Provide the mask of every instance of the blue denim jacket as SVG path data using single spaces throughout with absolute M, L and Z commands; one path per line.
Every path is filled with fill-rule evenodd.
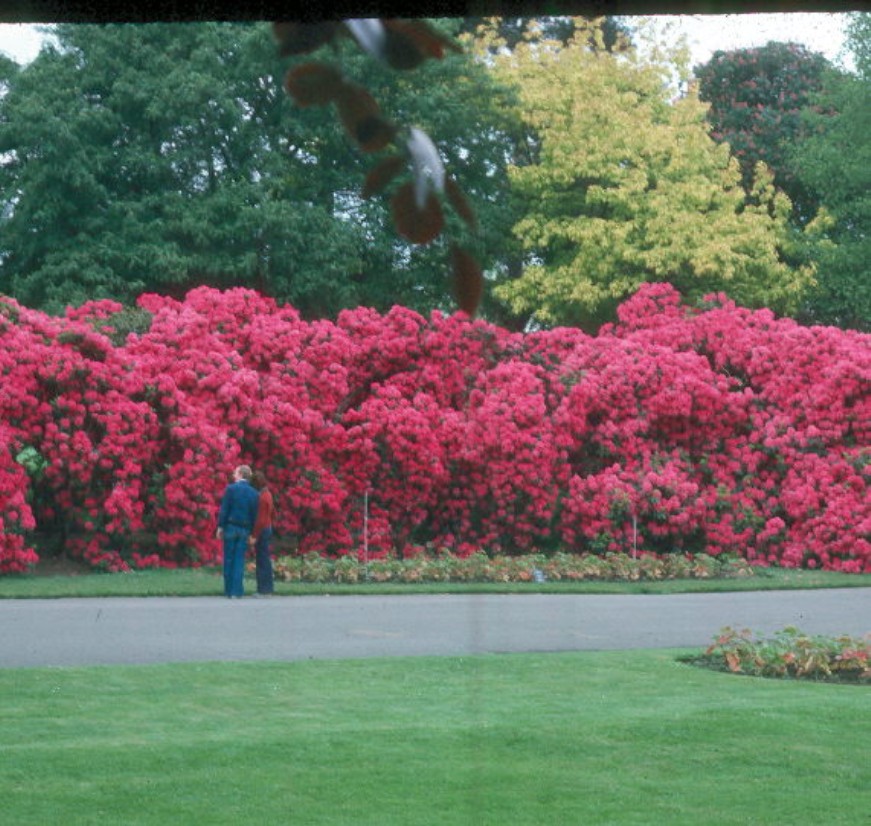
M 240 480 L 227 486 L 222 499 L 218 519 L 218 526 L 224 530 L 231 525 L 244 528 L 250 532 L 253 528 L 257 515 L 259 494 L 246 480 Z

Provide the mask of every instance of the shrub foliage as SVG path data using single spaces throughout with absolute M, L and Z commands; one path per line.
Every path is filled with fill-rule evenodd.
M 733 557 L 713 557 L 703 554 L 691 556 L 677 554 L 632 556 L 628 554 L 573 554 L 562 552 L 551 554 L 532 553 L 516 556 L 491 556 L 480 550 L 463 557 L 443 552 L 434 554 L 415 552 L 403 558 L 377 558 L 371 561 L 349 554 L 333 560 L 314 554 L 279 557 L 274 565 L 276 579 L 294 582 L 378 583 L 395 582 L 409 583 L 422 582 L 532 582 L 625 581 L 752 577 L 754 570 L 745 560 Z
M 862 640 L 845 635 L 837 637 L 810 636 L 793 627 L 788 627 L 768 638 L 757 637 L 748 629 L 737 630 L 727 626 L 701 656 L 691 660 L 696 664 L 737 674 L 781 678 L 791 678 L 871 684 L 871 634 Z
M 213 563 L 221 552 L 213 534 L 219 497 L 235 464 L 245 461 L 265 471 L 278 497 L 277 529 L 305 555 L 392 557 L 424 545 L 465 556 L 482 549 L 495 556 L 547 552 L 739 553 L 751 563 L 871 572 L 871 395 L 871 336 L 834 328 L 805 326 L 710 295 L 702 307 L 685 307 L 673 287 L 645 285 L 619 309 L 619 321 L 594 337 L 569 327 L 520 335 L 460 314 L 423 316 L 398 306 L 384 315 L 365 308 L 342 312 L 335 321 L 303 321 L 297 311 L 246 289 L 195 288 L 182 301 L 148 294 L 139 299 L 140 322 L 121 344 L 112 322 L 124 309 L 111 301 L 91 302 L 56 319 L 0 298 L 0 571 L 22 571 L 35 561 L 33 529 L 59 534 L 69 553 L 106 570 Z

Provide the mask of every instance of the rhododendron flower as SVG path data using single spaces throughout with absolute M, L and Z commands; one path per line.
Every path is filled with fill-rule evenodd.
M 181 300 L 145 294 L 138 304 L 152 314 L 151 328 L 116 347 L 104 334 L 121 306 L 109 301 L 90 302 L 55 319 L 0 298 L 0 571 L 23 570 L 36 559 L 27 537 L 37 524 L 64 524 L 71 552 L 104 569 L 207 564 L 220 558 L 213 531 L 218 496 L 234 465 L 243 460 L 266 471 L 279 502 L 278 532 L 293 535 L 300 550 L 339 554 L 403 554 L 426 545 L 470 553 L 484 548 L 522 552 L 560 544 L 572 550 L 738 551 L 759 565 L 816 566 L 851 571 L 871 571 L 871 396 L 870 336 L 795 322 L 737 307 L 724 296 L 708 296 L 701 309 L 686 307 L 668 284 L 649 284 L 618 308 L 618 320 L 594 337 L 566 328 L 521 335 L 460 314 L 423 316 L 400 306 L 383 315 L 365 307 L 342 312 L 336 321 L 304 322 L 296 312 L 250 290 L 198 288 Z M 38 472 L 14 461 L 25 446 L 36 451 L 44 463 Z

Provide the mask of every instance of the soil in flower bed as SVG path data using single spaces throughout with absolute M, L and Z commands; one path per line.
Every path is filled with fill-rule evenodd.
M 94 573 L 94 569 L 89 565 L 79 560 L 71 559 L 64 556 L 57 557 L 41 557 L 39 561 L 33 568 L 31 573 L 38 576 L 74 576 L 90 574 Z
M 871 674 L 865 673 L 859 670 L 852 671 L 837 671 L 831 674 L 820 672 L 799 675 L 795 673 L 777 674 L 749 673 L 745 671 L 732 671 L 722 657 L 699 655 L 679 658 L 679 662 L 698 667 L 742 677 L 759 677 L 767 679 L 859 685 L 864 686 L 871 686 Z

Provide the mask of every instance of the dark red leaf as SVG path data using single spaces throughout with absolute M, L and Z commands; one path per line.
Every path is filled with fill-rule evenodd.
M 381 116 L 379 106 L 371 94 L 362 86 L 346 83 L 340 89 L 335 99 L 340 118 L 347 132 L 360 146 L 364 151 L 371 152 L 380 150 L 387 146 L 395 134 L 396 130 L 395 126 Z
M 278 44 L 280 56 L 287 56 L 308 53 L 333 40 L 339 30 L 340 23 L 336 21 L 327 21 L 315 23 L 283 22 L 273 22 L 273 33 Z
M 335 99 L 342 87 L 343 81 L 339 71 L 328 65 L 317 63 L 305 63 L 294 68 L 287 73 L 285 80 L 285 88 L 299 106 L 304 107 L 315 105 L 326 105 Z
M 406 166 L 406 160 L 399 156 L 390 156 L 380 162 L 370 170 L 366 177 L 361 194 L 364 199 L 368 199 L 384 190 Z
M 382 20 L 387 32 L 386 59 L 394 69 L 409 69 L 415 67 L 428 58 L 442 59 L 446 47 L 459 52 L 459 47 L 448 38 L 441 34 L 424 21 L 397 18 Z
M 470 316 L 474 316 L 479 306 L 483 291 L 484 280 L 481 269 L 476 259 L 467 251 L 455 244 L 451 244 L 451 259 L 454 292 L 459 308 Z
M 377 152 L 387 147 L 395 136 L 397 130 L 394 124 L 379 116 L 362 119 L 358 124 L 355 137 L 361 149 L 365 152 Z
M 411 242 L 417 244 L 425 244 L 435 239 L 441 231 L 444 225 L 443 213 L 438 199 L 433 192 L 429 192 L 422 208 L 417 204 L 414 186 L 410 182 L 400 186 L 391 200 L 391 211 L 397 232 Z
M 379 106 L 372 95 L 366 89 L 359 85 L 345 82 L 340 89 L 336 97 L 340 118 L 348 131 L 353 132 L 356 128 L 358 122 L 368 117 L 376 116 L 380 114 Z
M 410 70 L 416 68 L 426 60 L 426 56 L 417 46 L 412 39 L 408 38 L 404 33 L 393 30 L 387 30 L 384 48 L 384 58 L 390 67 L 399 71 Z

